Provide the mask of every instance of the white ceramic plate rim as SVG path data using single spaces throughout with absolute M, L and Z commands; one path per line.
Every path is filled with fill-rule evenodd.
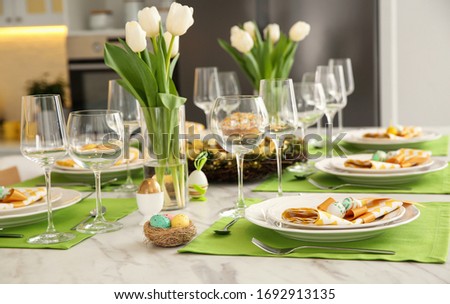
M 370 232 L 381 231 L 403 225 L 413 221 L 420 216 L 420 211 L 414 205 L 410 205 L 405 208 L 412 210 L 412 217 L 407 211 L 403 216 L 403 217 L 395 221 L 389 223 L 385 225 L 381 225 L 367 228 L 334 230 L 306 229 L 295 228 L 297 229 L 273 226 L 265 221 L 263 213 L 274 201 L 267 200 L 260 203 L 254 204 L 248 207 L 245 212 L 245 218 L 254 224 L 261 227 L 281 232 L 299 234 L 300 237 L 302 234 L 313 235 L 321 235 L 330 236 L 334 234 L 350 234 Z M 303 197 L 314 196 L 316 200 L 325 199 L 330 195 L 310 194 L 304 194 Z M 334 197 L 338 199 L 340 198 L 344 198 L 349 195 L 335 194 Z M 274 198 L 275 201 L 281 198 Z
M 392 145 L 412 143 L 418 143 L 425 142 L 437 139 L 443 135 L 435 131 L 429 130 L 422 130 L 422 135 L 417 137 L 410 138 L 386 139 L 368 138 L 364 138 L 362 134 L 369 133 L 385 132 L 386 128 L 365 128 L 346 132 L 344 139 L 345 142 L 356 144 L 370 144 L 385 145 L 387 146 Z
M 59 166 L 58 168 L 55 164 L 55 168 L 51 172 L 55 172 L 67 174 L 89 174 L 93 175 L 93 172 L 90 170 L 82 168 L 75 168 L 65 167 Z M 112 167 L 108 169 L 102 170 L 102 173 L 109 172 L 119 172 L 126 171 L 126 165 L 120 165 L 118 166 Z M 135 169 L 141 167 L 143 163 L 143 159 L 139 159 L 132 162 L 128 165 L 130 170 Z
M 345 171 L 350 172 L 369 174 L 385 174 L 400 173 L 411 172 L 419 170 L 425 168 L 431 167 L 435 160 L 431 159 L 424 163 L 420 165 L 411 167 L 404 168 L 386 169 L 368 169 L 358 168 L 346 167 L 344 163 L 349 159 L 364 160 L 371 160 L 373 154 L 353 154 L 346 158 L 336 157 L 331 158 L 331 163 L 334 168 Z
M 33 210 L 38 209 L 42 206 L 47 206 L 46 202 L 45 197 L 43 198 L 42 198 L 38 201 L 30 205 L 18 208 L 0 210 L 0 216 L 5 215 L 20 214 L 29 212 Z M 62 195 L 61 188 L 52 188 L 51 191 L 51 202 L 54 203 L 61 199 Z M 35 189 L 38 187 L 18 187 L 14 189 L 16 189 L 20 190 L 31 189 Z
M 406 176 L 421 175 L 438 171 L 445 169 L 449 165 L 446 161 L 436 159 L 433 164 L 429 167 L 420 169 L 416 171 L 400 173 L 386 173 L 372 174 L 356 173 L 345 171 L 338 169 L 334 168 L 331 162 L 331 159 L 324 159 L 315 163 L 315 167 L 319 170 L 326 173 L 338 176 L 359 177 L 367 177 L 375 179 L 381 179 L 387 177 L 398 177 L 400 178 Z
M 288 228 L 291 227 L 294 229 L 322 229 L 331 230 L 354 229 L 358 229 L 372 227 L 380 225 L 384 225 L 400 218 L 405 214 L 406 210 L 403 206 L 397 209 L 392 211 L 396 215 L 383 219 L 379 219 L 370 223 L 364 224 L 358 224 L 345 226 L 327 225 L 320 226 L 314 225 L 309 225 L 292 223 L 285 220 L 281 218 L 281 213 L 288 208 L 301 208 L 303 207 L 316 208 L 321 201 L 305 199 L 302 195 L 294 200 L 292 197 L 286 197 L 286 201 L 276 203 L 269 207 L 265 212 L 267 218 L 272 222 L 279 223 Z
M 68 207 L 76 203 L 81 200 L 81 193 L 75 190 L 60 188 L 54 188 L 61 191 L 62 197 L 52 205 L 52 210 L 54 211 Z M 46 204 L 42 204 L 38 210 L 29 211 L 25 213 L 9 215 L 0 215 L 0 227 L 1 225 L 1 220 L 9 219 L 14 218 L 19 218 L 31 216 L 47 212 Z

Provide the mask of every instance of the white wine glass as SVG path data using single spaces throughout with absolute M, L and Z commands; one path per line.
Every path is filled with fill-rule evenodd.
M 220 94 L 220 90 L 218 78 L 218 71 L 217 67 L 196 67 L 194 74 L 194 91 L 193 96 L 194 104 L 205 112 L 206 118 L 207 129 L 209 129 L 209 117 L 213 103 Z
M 48 219 L 46 232 L 29 238 L 27 242 L 33 244 L 51 244 L 65 242 L 75 238 L 74 234 L 56 231 L 53 221 L 51 195 L 51 169 L 56 160 L 64 157 L 67 152 L 67 141 L 64 116 L 59 95 L 31 95 L 22 97 L 21 120 L 21 138 L 20 145 L 21 153 L 27 158 L 37 163 L 43 168 L 44 172 L 46 188 L 47 218 Z
M 354 78 L 351 59 L 349 58 L 330 58 L 328 62 L 328 65 L 332 67 L 334 66 L 341 65 L 343 68 L 344 77 L 346 90 L 346 95 L 347 97 L 353 93 L 355 88 Z M 338 111 L 338 127 L 340 132 L 342 131 L 343 127 L 343 113 L 342 109 Z
M 137 190 L 137 186 L 133 182 L 131 175 L 131 171 L 129 167 L 130 159 L 130 142 L 132 133 L 140 128 L 140 115 L 139 104 L 135 97 L 132 95 L 121 86 L 117 80 L 110 80 L 108 88 L 108 110 L 117 110 L 121 112 L 124 126 L 124 158 L 126 166 L 127 177 L 125 183 L 115 189 L 115 191 L 124 192 L 133 192 Z
M 118 160 L 122 157 L 124 136 L 123 131 L 124 129 L 121 112 L 114 110 L 82 110 L 69 113 L 68 130 L 69 153 L 71 157 L 76 163 L 82 167 L 93 171 L 95 178 L 96 200 L 96 215 L 93 221 L 81 224 L 77 227 L 77 231 L 82 233 L 93 234 L 109 232 L 118 230 L 122 228 L 122 224 L 118 222 L 110 222 L 105 219 L 102 211 L 101 186 L 101 171 L 109 168 Z
M 278 183 L 278 196 L 283 196 L 282 183 L 282 149 L 285 136 L 294 134 L 298 126 L 297 109 L 295 96 L 292 79 L 263 79 L 260 83 L 260 95 L 263 99 L 269 116 L 269 122 L 270 126 L 269 135 L 273 139 L 276 151 Z
M 211 131 L 222 148 L 227 151 L 235 155 L 237 165 L 238 179 L 238 197 L 234 208 L 221 212 L 221 216 L 231 216 L 236 218 L 243 217 L 246 206 L 243 193 L 243 175 L 244 155 L 257 147 L 264 138 L 268 127 L 268 115 L 262 98 L 258 96 L 236 95 L 238 96 L 223 96 L 218 98 L 215 102 L 210 116 L 211 122 Z
M 324 114 L 325 108 L 325 94 L 322 86 L 320 83 L 310 82 L 300 82 L 298 83 L 294 83 L 294 89 L 297 106 L 300 135 L 303 141 L 302 148 L 302 153 L 305 157 L 305 161 L 295 166 L 296 171 L 309 172 L 313 171 L 308 161 L 307 156 L 308 146 L 307 148 L 308 141 L 304 139 L 307 132 L 307 128 L 320 121 Z
M 316 82 L 322 84 L 324 90 L 326 103 L 325 111 L 325 115 L 327 119 L 328 134 L 327 141 L 327 157 L 331 157 L 331 147 L 329 147 L 333 136 L 333 121 L 336 113 L 345 107 L 347 103 L 345 84 L 343 70 L 342 66 L 336 66 L 332 67 L 328 66 L 318 66 L 316 70 Z
M 220 71 L 222 72 L 218 72 L 218 80 L 220 92 L 220 96 L 239 95 L 241 94 L 240 84 L 237 75 L 238 74 L 234 71 Z

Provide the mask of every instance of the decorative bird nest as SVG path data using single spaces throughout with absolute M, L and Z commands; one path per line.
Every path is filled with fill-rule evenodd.
M 193 239 L 197 232 L 195 225 L 191 221 L 189 226 L 181 228 L 159 228 L 150 226 L 150 223 L 147 221 L 144 225 L 144 233 L 147 239 L 147 241 L 152 243 L 157 246 L 164 247 L 173 247 L 182 245 L 187 243 Z
M 189 171 L 195 170 L 194 161 L 198 154 L 204 151 L 208 151 L 208 160 L 203 167 L 202 170 L 206 175 L 210 183 L 219 182 L 237 182 L 237 168 L 234 155 L 221 148 L 214 139 L 204 140 L 196 139 L 188 143 L 188 150 L 187 148 Z M 244 181 L 254 181 L 262 179 L 277 171 L 275 147 L 271 138 L 266 138 L 259 146 L 250 153 L 245 154 L 244 159 Z M 284 168 L 296 162 L 300 162 L 304 160 L 301 151 L 301 147 L 302 141 L 295 137 L 285 138 L 282 151 L 282 164 Z

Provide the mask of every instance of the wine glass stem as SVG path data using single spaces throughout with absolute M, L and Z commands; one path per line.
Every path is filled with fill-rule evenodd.
M 204 110 L 206 117 L 206 124 L 207 130 L 210 130 L 210 112 L 212 112 L 208 110 Z
M 47 211 L 48 223 L 46 232 L 49 233 L 55 233 L 56 231 L 55 227 L 54 227 L 52 210 L 51 193 L 51 167 L 49 166 L 45 166 L 44 168 L 44 172 L 46 188 L 46 196 L 48 212 Z
M 237 167 L 238 177 L 238 198 L 236 204 L 236 211 L 237 209 L 236 215 L 240 217 L 244 215 L 244 211 L 246 207 L 245 200 L 244 202 L 243 187 L 243 175 L 244 155 L 237 151 L 236 156 Z
M 301 150 L 302 162 L 307 162 L 307 142 L 305 139 L 306 127 L 302 124 L 299 125 L 300 133 L 300 137 L 302 141 Z
M 274 143 L 276 151 L 277 168 L 278 184 L 278 195 L 279 197 L 283 195 L 282 186 L 282 143 L 280 139 L 280 143 L 278 138 L 275 138 Z
M 335 114 L 335 112 L 331 113 L 327 113 L 326 115 L 327 119 L 327 123 L 326 127 L 327 127 L 326 146 L 326 156 L 327 158 L 331 158 L 332 156 L 332 152 L 333 128 L 333 121 Z
M 94 219 L 94 221 L 100 220 L 104 220 L 103 214 L 102 211 L 102 207 L 101 188 L 101 171 L 99 171 L 95 170 L 94 173 L 95 179 L 96 199 L 96 215 Z
M 124 153 L 124 157 L 126 162 L 126 166 L 127 178 L 125 184 L 126 185 L 134 184 L 133 183 L 133 181 L 131 177 L 131 173 L 129 168 L 130 154 L 130 136 L 131 138 L 130 126 L 126 125 L 124 127 L 124 149 L 125 149 Z
M 338 111 L 338 131 L 341 132 L 342 132 L 343 128 L 343 111 L 342 109 Z

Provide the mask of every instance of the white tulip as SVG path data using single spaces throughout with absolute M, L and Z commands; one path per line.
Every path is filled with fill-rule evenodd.
M 239 27 L 235 25 L 236 26 L 233 26 L 230 30 L 230 34 L 231 36 L 235 33 L 241 30 L 241 28 L 239 28 Z
M 254 41 L 249 33 L 241 29 L 234 31 L 230 37 L 231 45 L 235 48 L 242 53 L 247 53 L 252 49 L 254 45 Z
M 269 35 L 272 43 L 276 43 L 279 40 L 280 36 L 280 29 L 279 25 L 274 23 L 274 24 L 268 24 L 264 30 L 264 38 L 267 39 Z
M 248 21 L 243 24 L 243 29 L 250 34 L 253 39 L 257 38 L 256 37 L 256 27 L 255 23 L 251 21 Z
M 175 57 L 178 54 L 179 50 L 179 36 L 175 36 L 172 48 L 171 54 L 171 58 Z M 163 34 L 163 38 L 164 36 L 167 51 L 170 45 L 170 42 L 172 38 L 172 34 L 168 32 L 166 32 Z
M 291 28 L 289 32 L 289 38 L 293 41 L 298 42 L 304 39 L 310 32 L 310 26 L 308 23 L 301 21 L 297 21 Z
M 171 34 L 175 36 L 179 36 L 185 34 L 189 27 L 193 25 L 194 21 L 193 16 L 193 8 L 185 5 L 182 5 L 176 2 L 173 2 L 170 7 L 167 17 L 166 22 L 167 31 L 171 33 Z
M 141 27 L 139 23 L 135 21 L 131 21 L 126 23 L 125 29 L 126 35 L 126 42 L 129 47 L 135 52 L 140 52 L 146 49 L 147 44 L 146 37 L 146 33 Z
M 146 32 L 147 37 L 156 37 L 159 33 L 159 27 L 161 19 L 160 15 L 157 9 L 154 6 L 150 8 L 148 7 L 138 11 L 138 19 L 139 23 L 144 31 Z

